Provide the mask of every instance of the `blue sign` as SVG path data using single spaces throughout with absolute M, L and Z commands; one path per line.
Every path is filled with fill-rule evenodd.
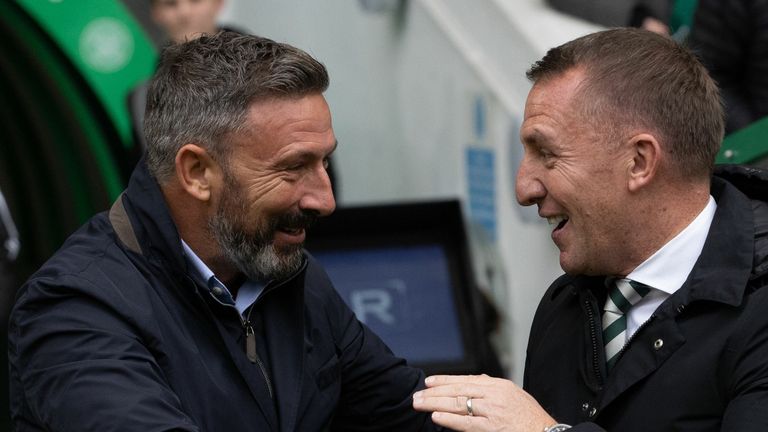
M 497 238 L 496 191 L 495 156 L 492 149 L 473 147 L 468 147 L 466 153 L 466 168 L 468 189 L 470 217 L 472 221 L 484 228 L 490 239 L 495 242 Z

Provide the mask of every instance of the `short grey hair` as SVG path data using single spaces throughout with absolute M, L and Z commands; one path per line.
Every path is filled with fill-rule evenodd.
M 144 128 L 147 145 L 147 166 L 159 183 L 164 184 L 174 175 L 176 153 L 186 143 L 195 143 L 206 149 L 214 159 L 226 168 L 228 156 L 231 150 L 227 138 L 230 134 L 239 132 L 245 120 L 249 107 L 255 102 L 278 98 L 294 98 L 325 91 L 330 83 L 326 67 L 305 52 L 292 46 L 261 37 L 226 31 L 211 35 L 205 35 L 187 42 L 168 46 L 162 54 L 159 67 L 148 88 Z

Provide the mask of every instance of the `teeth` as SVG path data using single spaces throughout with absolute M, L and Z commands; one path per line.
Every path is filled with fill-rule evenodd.
M 564 221 L 568 220 L 568 217 L 563 215 L 559 215 L 555 216 L 547 217 L 547 220 L 550 225 L 557 225 Z

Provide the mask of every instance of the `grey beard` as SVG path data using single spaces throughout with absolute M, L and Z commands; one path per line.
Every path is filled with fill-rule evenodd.
M 209 228 L 225 255 L 234 266 L 250 280 L 266 282 L 270 280 L 284 280 L 300 269 L 303 258 L 301 245 L 277 251 L 267 233 L 274 233 L 274 228 L 258 231 L 252 234 L 245 231 L 242 226 L 234 222 L 220 211 L 209 223 Z

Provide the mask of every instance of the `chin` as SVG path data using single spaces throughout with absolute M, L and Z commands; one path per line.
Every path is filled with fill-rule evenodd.
M 566 273 L 570 275 L 573 275 L 578 273 L 574 273 L 574 267 L 573 267 L 571 262 L 568 261 L 567 257 L 564 257 L 564 252 L 561 251 L 560 254 L 559 264 L 562 270 Z
M 567 274 L 572 276 L 581 275 L 593 275 L 589 267 L 585 263 L 575 262 L 567 257 L 564 257 L 561 251 L 560 261 L 559 261 L 561 269 Z
M 293 256 L 302 251 L 304 247 L 304 243 L 282 244 L 272 243 L 272 247 L 276 255 L 283 257 Z

